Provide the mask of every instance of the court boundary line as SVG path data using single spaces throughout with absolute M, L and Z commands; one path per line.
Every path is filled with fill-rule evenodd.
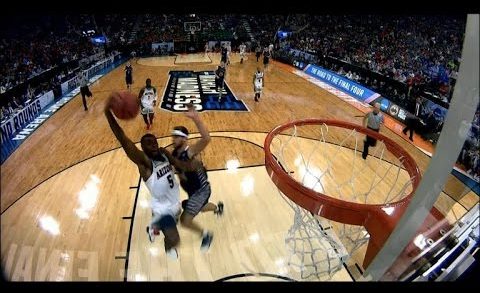
M 137 204 L 138 197 L 140 189 L 141 181 L 142 180 L 141 175 L 139 175 L 138 186 L 135 197 L 134 201 L 133 210 L 131 216 L 131 217 L 128 240 L 127 241 L 127 245 L 125 257 L 124 278 L 124 282 L 127 282 L 128 276 L 128 268 L 130 252 L 131 241 L 135 216 Z
M 34 135 L 34 133 L 38 132 L 42 126 L 44 126 L 47 121 L 48 120 L 54 117 L 54 115 L 60 112 L 59 111 L 82 94 L 80 92 L 75 95 L 68 101 L 64 104 L 56 111 L 50 116 L 37 128 L 21 142 L 19 146 L 14 149 L 12 153 L 9 154 L 5 161 L 1 164 L 0 165 L 1 166 L 24 144 Z M 128 60 L 119 64 L 119 65 L 108 72 L 104 74 L 94 82 L 88 85 L 93 87 L 99 81 L 103 78 L 119 68 L 124 64 L 127 63 Z M 75 90 L 73 90 L 68 93 L 62 96 L 58 101 L 59 101 L 69 94 Z M 91 91 L 92 95 L 96 92 L 102 92 L 106 90 L 102 90 L 100 91 Z M 0 213 L 0 214 L 0 215 L 4 213 Z
M 196 54 L 200 55 L 202 53 L 193 53 L 179 54 L 177 53 L 175 54 L 174 65 L 187 65 L 191 64 L 198 65 L 208 65 L 213 63 L 213 61 L 207 53 L 207 56 L 210 61 L 200 62 L 196 62 L 178 63 L 176 62 L 179 55 L 183 55 Z
M 342 265 L 347 272 L 349 276 L 352 280 L 352 282 L 356 282 L 356 281 L 352 274 L 348 268 L 347 264 L 344 262 L 342 262 Z M 355 261 L 355 265 L 357 266 L 357 264 Z
M 212 282 L 222 282 L 227 281 L 233 279 L 248 277 L 255 276 L 269 277 L 283 280 L 291 282 L 298 282 L 297 280 L 287 277 L 279 275 L 267 273 L 241 273 L 239 274 L 229 275 L 225 277 L 218 279 Z

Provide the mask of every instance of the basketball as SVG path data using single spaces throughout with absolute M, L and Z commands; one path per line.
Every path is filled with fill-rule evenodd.
M 134 118 L 138 115 L 139 111 L 139 104 L 138 100 L 136 96 L 129 92 L 113 92 L 111 95 L 110 107 L 114 114 L 117 118 L 125 120 L 129 120 Z

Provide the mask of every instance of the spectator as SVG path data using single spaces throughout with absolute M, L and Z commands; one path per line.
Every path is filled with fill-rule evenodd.
M 9 115 L 7 109 L 6 110 L 5 106 L 2 106 L 1 110 L 2 120 L 5 119 L 7 119 Z
M 8 115 L 12 115 L 14 112 L 14 108 L 13 110 L 12 103 L 10 102 L 8 102 L 8 105 L 6 109 L 6 112 Z
M 13 100 L 13 106 L 15 110 L 21 109 L 23 108 L 23 104 L 21 102 L 18 98 L 14 97 Z

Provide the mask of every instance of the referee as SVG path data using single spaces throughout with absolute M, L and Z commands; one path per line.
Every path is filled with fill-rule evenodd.
M 380 111 L 380 103 L 376 103 L 375 102 L 373 111 L 366 114 L 363 120 L 363 126 L 374 131 L 378 132 L 380 131 L 380 127 L 384 122 L 384 117 L 382 113 Z M 368 155 L 368 150 L 369 146 L 375 147 L 377 140 L 374 138 L 367 135 L 366 140 L 364 140 L 364 147 L 362 155 L 362 157 L 365 161 Z
M 87 104 L 85 97 L 85 96 L 92 97 L 92 94 L 89 89 L 88 85 L 88 81 L 85 75 L 81 70 L 78 75 L 78 79 L 80 86 L 80 91 L 85 112 L 86 111 L 88 111 Z

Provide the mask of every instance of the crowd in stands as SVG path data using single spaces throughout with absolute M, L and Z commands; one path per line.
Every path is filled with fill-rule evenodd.
M 66 22 L 64 26 L 54 25 L 47 20 L 40 25 L 34 26 L 23 25 L 19 27 L 6 38 L 0 39 L 0 92 L 3 93 L 14 87 L 27 81 L 32 78 L 61 64 L 86 57 L 95 53 L 94 46 L 90 43 L 84 41 L 81 32 L 74 29 L 70 23 Z
M 201 51 L 206 41 L 230 40 L 234 50 L 242 42 L 246 43 L 249 51 L 254 51 L 256 47 L 265 47 L 273 43 L 275 47 L 274 56 L 291 55 L 290 49 L 297 49 L 303 53 L 294 58 L 317 64 L 364 85 L 389 98 L 411 112 L 419 91 L 431 93 L 434 98 L 448 104 L 451 98 L 459 67 L 466 17 L 430 16 L 362 16 L 262 15 L 181 15 L 165 14 L 151 15 L 76 15 L 49 17 L 28 16 L 3 20 L 10 25 L 3 26 L 0 37 L 0 75 L 1 119 L 6 118 L 23 107 L 36 97 L 54 88 L 75 75 L 82 66 L 77 61 L 112 48 L 127 52 L 136 51 L 138 56 L 156 54 L 173 54 L 162 50 L 152 51 L 152 43 L 170 42 L 181 43 L 197 42 Z M 458 158 L 468 169 L 478 170 L 478 140 L 470 139 L 466 150 Z M 92 29 L 107 38 L 106 46 L 94 45 L 83 32 Z M 186 31 L 183 23 L 188 22 L 201 22 L 201 30 L 193 35 Z M 57 68 L 55 76 L 34 84 L 31 79 Z M 282 39 L 276 38 L 279 30 L 289 32 L 287 37 Z M 400 87 L 385 81 L 386 77 L 406 86 Z M 475 130 L 480 129 L 479 116 L 477 112 Z M 11 90 L 22 85 L 22 91 Z M 375 73 L 385 78 L 375 78 Z
M 443 101 L 448 103 L 451 99 L 452 85 L 457 76 L 466 21 L 466 17 L 426 16 L 407 17 L 403 16 L 368 16 L 364 15 L 359 17 L 345 16 L 317 16 L 309 18 L 308 28 L 291 34 L 284 42 L 285 46 L 320 55 L 334 57 L 354 65 L 379 73 L 406 84 L 420 86 L 426 90 L 434 93 Z
M 82 31 L 93 27 L 106 36 L 110 44 L 114 46 L 129 45 L 151 51 L 151 43 L 189 40 L 189 33 L 184 30 L 184 21 L 201 21 L 200 42 L 219 38 L 255 41 L 267 46 L 271 42 L 279 29 L 293 32 L 287 39 L 280 42 L 283 47 L 298 49 L 321 56 L 330 56 L 346 62 L 384 75 L 408 85 L 422 85 L 425 90 L 429 90 L 447 103 L 451 97 L 452 83 L 456 77 L 460 60 L 461 48 L 465 23 L 465 17 L 421 16 L 410 17 L 400 16 L 348 16 L 272 15 L 186 15 L 161 14 L 157 15 L 79 15 L 60 18 L 43 18 L 34 23 L 25 22 L 3 36 L 0 41 L 0 93 L 4 93 L 16 85 L 26 82 L 31 78 L 56 66 L 94 54 L 98 49 L 84 38 Z M 244 21 L 250 25 L 251 35 L 245 30 Z M 353 78 L 360 79 L 359 72 L 352 72 Z
M 479 182 L 480 182 L 480 106 L 476 112 L 472 124 L 472 126 L 469 131 L 463 148 L 459 155 L 457 162 L 464 166 L 466 172 Z

